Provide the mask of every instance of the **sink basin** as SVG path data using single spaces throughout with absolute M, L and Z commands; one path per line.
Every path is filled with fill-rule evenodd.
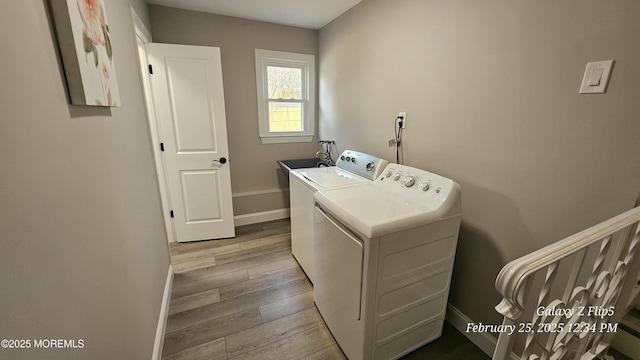
M 323 166 L 330 166 L 326 161 L 316 158 L 305 158 L 303 159 L 279 160 L 277 162 L 284 171 L 288 173 L 290 170 L 304 168 L 313 168 Z

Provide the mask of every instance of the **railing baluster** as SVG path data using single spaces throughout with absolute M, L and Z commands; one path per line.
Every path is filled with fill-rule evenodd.
M 577 280 L 583 265 L 586 256 L 587 248 L 583 248 L 583 249 L 577 252 L 573 267 L 572 267 L 570 275 L 567 282 L 567 286 L 563 295 L 562 300 L 566 305 L 569 300 L 576 285 Z

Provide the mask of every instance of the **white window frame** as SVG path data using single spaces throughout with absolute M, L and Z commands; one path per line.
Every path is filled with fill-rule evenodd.
M 315 131 L 315 55 L 286 52 L 258 49 L 255 49 L 256 76 L 258 111 L 259 134 L 263 144 L 283 143 L 296 142 L 308 142 L 312 141 Z M 267 66 L 278 66 L 296 68 L 302 69 L 302 115 L 303 119 L 302 124 L 302 131 L 274 132 L 269 130 L 269 110 Z

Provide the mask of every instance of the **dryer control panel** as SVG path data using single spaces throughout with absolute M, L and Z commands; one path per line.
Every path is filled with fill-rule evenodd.
M 351 150 L 345 150 L 340 156 L 337 161 L 336 166 L 361 176 L 370 180 L 375 180 L 380 175 L 387 165 L 389 161 L 364 153 Z

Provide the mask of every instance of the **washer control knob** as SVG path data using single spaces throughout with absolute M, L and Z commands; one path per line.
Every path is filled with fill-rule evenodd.
M 403 182 L 406 187 L 412 187 L 415 183 L 415 177 L 411 176 L 406 176 L 403 180 Z
M 393 178 L 396 182 L 397 181 L 400 179 L 401 175 L 400 173 L 395 173 L 397 174 L 394 174 Z
M 387 178 L 391 177 L 392 173 L 389 169 L 385 174 L 386 179 Z
M 343 161 L 345 161 L 345 156 L 343 155 L 339 158 Z
M 426 192 L 427 191 L 431 188 L 430 187 L 429 183 L 425 183 L 427 182 L 423 183 L 420 186 L 421 189 Z
M 356 160 L 355 157 L 352 157 L 351 160 L 352 163 L 355 163 Z
M 375 166 L 374 162 L 368 162 L 366 166 L 366 170 L 371 171 L 373 170 Z

